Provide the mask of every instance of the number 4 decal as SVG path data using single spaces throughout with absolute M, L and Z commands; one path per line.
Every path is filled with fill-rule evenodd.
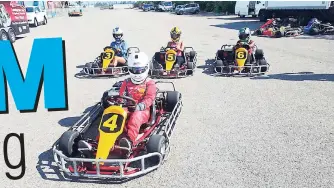
M 118 116 L 119 115 L 115 114 L 113 115 L 103 123 L 103 127 L 107 127 L 110 128 L 110 131 L 114 131 L 117 127 L 117 120 Z

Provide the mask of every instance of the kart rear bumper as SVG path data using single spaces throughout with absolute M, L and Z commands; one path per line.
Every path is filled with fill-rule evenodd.
M 260 75 L 265 73 L 268 72 L 270 65 L 268 64 L 266 65 L 255 65 L 237 66 L 232 65 L 226 66 L 215 66 L 214 69 L 215 74 L 224 75 L 249 75 L 247 76 L 256 75 Z M 239 69 L 237 68 L 242 68 L 243 70 L 246 68 L 250 70 L 247 72 L 240 72 L 236 73 L 233 71 Z M 216 67 L 217 68 L 221 68 L 221 71 L 217 71 Z M 266 68 L 266 71 L 263 71 L 260 69 L 265 68 Z
M 64 155 L 61 151 L 57 150 L 57 146 L 53 146 L 53 153 L 54 159 L 57 165 L 66 175 L 74 177 L 102 178 L 108 178 L 123 179 L 136 177 L 145 174 L 154 170 L 158 168 L 162 165 L 163 159 L 162 155 L 158 152 L 154 153 L 151 153 L 130 159 L 114 159 L 100 160 L 96 159 L 74 158 L 70 158 Z M 151 157 L 159 157 L 159 163 L 156 164 L 147 168 L 145 166 L 145 160 Z M 82 170 L 82 163 L 89 163 L 96 166 L 96 168 L 92 170 Z M 137 161 L 140 161 L 140 168 L 137 168 L 129 170 L 127 164 Z M 107 166 L 109 165 L 101 165 L 100 162 L 108 163 L 113 165 Z
M 193 74 L 187 74 L 188 71 L 193 71 L 195 70 L 189 69 L 185 69 L 177 71 L 172 71 L 168 72 L 164 70 L 158 69 L 151 69 L 150 77 L 151 76 L 153 78 L 183 78 L 191 75 Z

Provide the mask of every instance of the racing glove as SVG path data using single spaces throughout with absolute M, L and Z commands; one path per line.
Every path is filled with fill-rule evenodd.
M 138 111 L 144 111 L 145 109 L 146 108 L 144 103 L 138 103 L 135 110 Z

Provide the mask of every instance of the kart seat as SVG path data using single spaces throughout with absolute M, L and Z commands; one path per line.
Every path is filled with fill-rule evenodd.
M 153 103 L 150 107 L 150 117 L 148 123 L 145 123 L 149 126 L 155 125 L 154 124 L 156 120 L 156 105 L 154 100 Z

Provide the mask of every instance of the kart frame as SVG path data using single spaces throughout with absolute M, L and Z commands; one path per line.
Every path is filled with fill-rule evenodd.
M 218 53 L 216 52 L 213 69 L 215 77 L 216 76 L 233 76 L 237 75 L 246 76 L 251 76 L 262 75 L 269 71 L 270 65 L 268 62 L 267 65 L 248 65 L 237 67 L 239 66 L 234 65 L 220 66 L 216 66 L 217 61 L 220 60 L 222 60 L 218 57 Z M 240 68 L 240 67 L 244 69 L 246 68 L 251 70 L 248 72 L 243 72 L 235 73 L 231 70 L 235 69 Z M 230 45 L 226 44 L 221 46 L 221 50 L 224 50 L 228 48 L 226 47 L 232 47 L 235 45 Z M 267 70 L 265 71 L 261 71 L 261 68 L 267 68 Z M 218 72 L 216 68 L 220 68 L 221 70 L 219 71 Z M 227 69 L 225 68 L 228 68 L 228 72 L 224 71 Z M 253 71 L 256 70 L 258 71 Z
M 156 69 L 154 66 L 154 63 L 160 63 L 155 60 L 155 56 L 153 56 L 152 61 L 149 63 L 153 65 L 152 68 L 149 73 L 150 77 L 153 78 L 163 79 L 163 78 L 167 79 L 180 78 L 184 78 L 189 76 L 193 76 L 196 69 L 197 59 L 197 52 L 193 58 L 193 61 L 188 61 L 192 63 L 193 63 L 193 69 L 188 69 L 188 68 L 181 70 L 172 70 L 169 72 L 168 72 L 165 70 L 161 71 L 160 69 Z M 191 52 L 189 51 L 194 51 L 194 48 L 192 47 L 184 47 L 184 52 L 182 53 L 185 60 L 185 63 L 188 64 L 187 55 Z M 189 70 L 193 72 L 191 74 L 187 74 Z
M 167 142 L 165 152 L 166 150 L 166 156 L 164 157 L 158 152 L 153 153 L 149 153 L 139 156 L 134 156 L 133 158 L 123 159 L 109 159 L 103 160 L 99 159 L 73 158 L 65 156 L 62 151 L 58 150 L 58 144 L 59 140 L 55 143 L 52 149 L 53 153 L 54 160 L 62 172 L 69 176 L 80 177 L 96 178 L 101 179 L 126 179 L 135 177 L 143 175 L 148 173 L 158 168 L 167 160 L 170 153 L 170 142 L 173 132 L 176 121 L 180 114 L 183 105 L 181 99 L 176 105 L 172 111 L 173 112 L 166 112 L 160 117 L 166 118 L 162 120 L 160 119 L 154 130 L 150 134 L 145 137 L 148 138 L 152 135 L 157 134 L 161 134 L 165 136 Z M 92 109 L 81 117 L 69 130 L 76 131 L 83 133 L 87 131 L 94 121 L 103 112 L 102 102 L 98 102 Z M 96 171 L 77 172 L 78 163 L 90 163 L 96 166 Z M 119 169 L 119 173 L 115 172 L 101 172 L 101 167 L 100 162 L 108 163 L 112 163 L 112 165 Z M 159 157 L 159 162 L 155 165 L 145 168 L 145 159 L 147 159 L 154 156 Z M 130 163 L 136 161 L 140 161 L 140 167 L 133 170 L 127 171 L 127 167 Z M 171 83 L 174 91 L 176 91 L 173 83 L 164 81 L 158 81 L 155 83 Z M 158 89 L 157 94 L 162 93 L 168 92 L 165 90 L 160 90 Z M 69 163 L 72 163 L 72 165 L 68 167 L 65 166 Z M 117 164 L 117 167 L 114 165 Z
M 103 68 L 101 67 L 91 68 L 93 67 L 86 67 L 86 64 L 81 71 L 75 75 L 75 77 L 80 78 L 85 78 L 104 77 L 117 77 L 121 76 L 126 75 L 129 73 L 128 66 L 123 66 L 109 67 L 105 70 L 107 70 L 105 74 L 103 74 L 99 73 L 103 71 Z M 130 47 L 127 49 L 127 53 L 126 55 L 128 58 L 128 55 L 132 53 L 131 49 L 136 49 L 137 54 L 141 50 L 137 47 Z M 98 61 L 100 61 L 100 56 L 97 56 L 93 62 L 88 62 L 91 63 L 98 64 Z

